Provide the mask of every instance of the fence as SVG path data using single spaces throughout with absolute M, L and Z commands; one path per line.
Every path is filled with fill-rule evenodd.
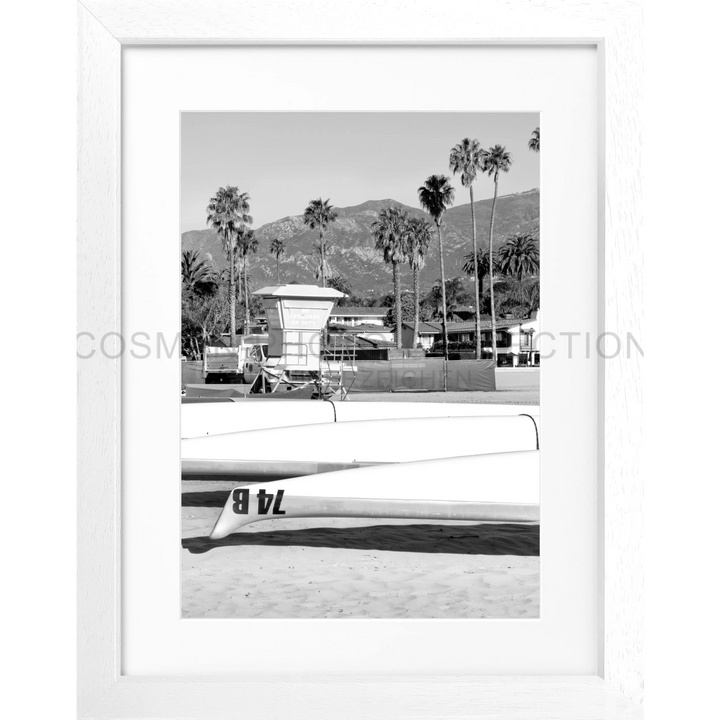
M 492 391 L 496 390 L 495 377 L 495 365 L 491 360 L 471 361 L 458 360 L 445 362 L 441 359 L 403 359 L 384 361 L 356 361 L 356 372 L 344 371 L 343 376 L 343 385 L 350 393 L 363 393 L 405 391 L 442 391 L 444 387 L 444 374 L 447 373 L 447 391 Z

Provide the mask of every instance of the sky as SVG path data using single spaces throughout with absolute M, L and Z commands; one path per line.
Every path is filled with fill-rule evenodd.
M 539 125 L 539 114 L 403 113 L 182 113 L 181 124 L 181 232 L 206 228 L 205 208 L 219 187 L 232 185 L 249 194 L 253 228 L 287 216 L 301 214 L 310 200 L 321 197 L 340 209 L 372 200 L 390 199 L 419 208 L 417 190 L 431 173 L 453 176 L 447 164 L 451 148 L 465 137 L 476 138 L 484 149 L 500 143 L 513 155 L 511 171 L 501 176 L 499 194 L 504 195 L 539 187 L 539 154 L 529 151 L 527 143 L 534 128 Z M 483 174 L 474 185 L 475 201 L 493 197 L 493 183 Z M 469 195 L 457 175 L 451 183 L 456 187 L 455 205 L 469 203 Z

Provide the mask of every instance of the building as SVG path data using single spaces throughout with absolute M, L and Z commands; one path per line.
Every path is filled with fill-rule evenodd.
M 528 319 L 500 318 L 496 321 L 496 346 L 498 354 L 498 366 L 539 365 L 539 354 L 537 344 L 533 337 L 539 332 L 539 311 Z M 449 352 L 471 351 L 475 350 L 475 336 L 476 326 L 474 320 L 447 322 Z M 437 321 L 419 323 L 419 338 L 421 347 L 429 352 L 436 343 L 443 343 L 442 323 Z M 489 357 L 492 351 L 491 332 L 491 320 L 481 319 L 482 352 L 485 357 Z M 402 336 L 403 348 L 412 348 L 414 322 L 403 323 Z
M 349 326 L 368 325 L 377 325 L 382 326 L 384 318 L 388 310 L 388 307 L 364 307 L 350 306 L 340 307 L 336 306 L 331 310 L 329 321 L 332 324 L 336 324 Z
M 429 351 L 435 342 L 442 339 L 442 322 L 419 322 L 419 339 L 420 347 L 424 350 Z M 403 348 L 412 348 L 414 335 L 414 322 L 404 322 L 402 325 L 401 339 Z
M 368 325 L 350 326 L 331 324 L 328 328 L 328 336 L 326 350 L 326 354 L 330 359 L 339 361 L 368 360 L 389 360 L 389 352 L 396 347 L 393 341 L 394 334 L 392 330 L 381 325 Z
M 333 323 L 328 323 L 328 330 L 329 334 L 349 334 L 374 342 L 393 342 L 395 337 L 393 328 L 375 324 L 368 324 L 348 325 Z

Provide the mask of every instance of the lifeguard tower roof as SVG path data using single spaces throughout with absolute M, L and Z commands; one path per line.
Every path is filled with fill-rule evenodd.
M 332 288 L 324 288 L 314 285 L 299 285 L 287 284 L 289 285 L 269 286 L 255 291 L 251 294 L 266 297 L 285 297 L 302 298 L 325 299 L 334 299 L 346 296 L 345 294 Z

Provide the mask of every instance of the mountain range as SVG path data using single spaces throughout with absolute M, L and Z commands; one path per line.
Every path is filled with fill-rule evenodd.
M 384 263 L 380 252 L 376 249 L 371 227 L 381 209 L 392 205 L 399 206 L 413 216 L 425 217 L 433 226 L 433 238 L 421 277 L 421 285 L 425 292 L 440 276 L 437 236 L 434 223 L 427 213 L 390 199 L 368 201 L 356 206 L 339 208 L 337 221 L 331 223 L 325 235 L 328 249 L 328 261 L 333 274 L 344 276 L 356 295 L 380 295 L 392 292 L 392 268 Z M 317 284 L 314 271 L 318 264 L 317 240 L 319 230 L 310 230 L 304 224 L 301 215 L 282 218 L 255 229 L 260 249 L 250 258 L 249 272 L 253 289 L 276 283 L 276 261 L 269 251 L 271 240 L 277 237 L 285 241 L 286 253 L 280 260 L 281 283 Z M 539 190 L 532 190 L 498 197 L 494 229 L 495 247 L 499 248 L 508 237 L 517 233 L 531 233 L 539 238 Z M 464 256 L 472 251 L 471 207 L 469 203 L 448 209 L 444 217 L 443 238 L 446 279 L 463 275 Z M 216 231 L 209 229 L 189 231 L 182 234 L 182 250 L 196 250 L 215 270 L 222 270 L 228 263 Z M 474 202 L 479 246 L 487 250 L 492 198 Z M 402 286 L 410 287 L 412 271 L 404 264 L 401 273 Z

